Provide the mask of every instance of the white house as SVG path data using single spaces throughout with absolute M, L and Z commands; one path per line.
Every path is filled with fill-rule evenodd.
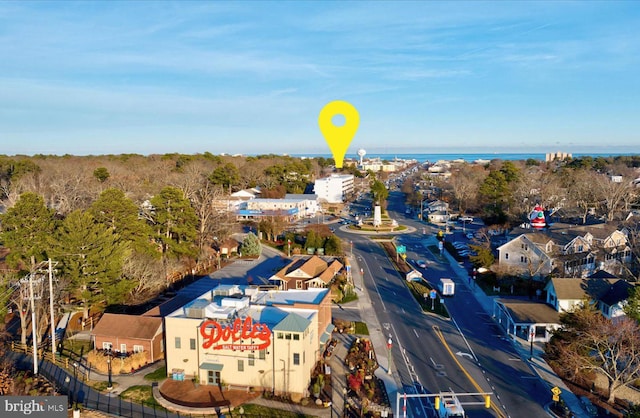
M 607 274 L 607 277 L 574 278 L 554 278 L 550 280 L 545 289 L 547 293 L 547 298 L 546 302 L 559 312 L 566 311 L 570 311 L 581 306 L 586 302 L 595 303 L 598 308 L 604 316 L 611 319 L 619 316 L 624 315 L 623 310 L 624 303 L 628 299 L 630 290 L 633 286 L 624 280 L 616 278 L 611 278 Z
M 427 217 L 428 222 L 435 223 L 445 223 L 449 221 L 451 217 L 448 211 L 441 211 L 437 210 L 439 211 L 428 212 Z

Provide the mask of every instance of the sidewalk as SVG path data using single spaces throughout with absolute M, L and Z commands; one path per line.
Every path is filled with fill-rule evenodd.
M 573 393 L 555 373 L 543 358 L 544 352 L 543 348 L 538 344 L 534 344 L 534 354 L 530 361 L 530 343 L 517 337 L 515 340 L 511 340 L 515 348 L 524 362 L 528 364 L 534 374 L 538 376 L 542 383 L 548 387 L 551 399 L 550 389 L 557 386 L 561 391 L 561 397 L 572 413 L 574 418 L 589 418 L 577 396 Z M 446 250 L 444 254 L 452 268 L 465 286 L 467 286 L 470 291 L 486 313 L 493 318 L 494 315 L 494 297 L 487 296 L 481 288 L 473 282 L 468 280 L 469 274 Z M 433 244 L 435 245 L 436 238 L 432 236 Z
M 375 373 L 376 377 L 384 382 L 391 406 L 390 415 L 396 410 L 397 396 L 398 388 L 400 385 L 400 379 L 396 370 L 392 369 L 389 375 L 389 362 L 387 344 L 388 336 L 383 332 L 376 332 L 383 329 L 378 320 L 377 314 L 372 307 L 368 292 L 364 290 L 363 276 L 360 273 L 360 268 L 357 262 L 357 258 L 351 255 L 349 261 L 352 267 L 354 285 L 358 296 L 357 305 L 363 322 L 365 322 L 370 332 L 369 337 L 374 348 L 379 366 Z

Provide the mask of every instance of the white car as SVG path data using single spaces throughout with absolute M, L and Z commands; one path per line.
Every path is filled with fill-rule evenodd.
M 424 269 L 427 268 L 427 265 L 425 261 L 423 260 L 417 260 L 416 263 L 417 266 Z
M 468 223 L 473 222 L 473 217 L 465 216 L 461 217 L 459 217 L 458 220 L 460 222 L 466 222 Z

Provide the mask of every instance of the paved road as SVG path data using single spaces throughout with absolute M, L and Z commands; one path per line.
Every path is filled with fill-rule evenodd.
M 443 390 L 470 392 L 490 391 L 496 393 L 492 402 L 498 406 L 493 410 L 470 406 L 466 407 L 469 417 L 507 416 L 548 416 L 542 405 L 548 395 L 544 386 L 535 384 L 538 380 L 527 364 L 523 363 L 512 344 L 504 339 L 502 331 L 485 312 L 468 290 L 469 283 L 463 283 L 452 270 L 448 262 L 428 251 L 430 234 L 422 235 L 423 224 L 404 218 L 404 208 L 400 204 L 401 194 L 392 192 L 389 208 L 393 217 L 417 228 L 416 233 L 402 237 L 403 241 L 410 242 L 408 256 L 430 260 L 429 267 L 422 272 L 433 284 L 441 277 L 450 277 L 457 281 L 458 294 L 454 298 L 446 301 L 454 320 L 448 321 L 428 315 L 424 315 L 409 293 L 380 247 L 362 239 L 354 238 L 354 251 L 365 267 L 365 279 L 369 272 L 375 280 L 365 280 L 367 290 L 371 293 L 371 301 L 385 332 L 390 331 L 394 341 L 393 359 L 398 371 L 399 383 L 409 393 L 422 391 L 434 393 Z M 430 416 L 433 412 L 428 402 L 408 401 L 408 408 L 413 416 Z M 431 233 L 433 228 L 426 227 Z

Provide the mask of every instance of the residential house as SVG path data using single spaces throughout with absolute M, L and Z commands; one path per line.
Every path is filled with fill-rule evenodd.
M 548 342 L 554 330 L 560 326 L 559 314 L 576 308 L 587 302 L 593 303 L 605 317 L 612 319 L 624 315 L 623 308 L 632 285 L 603 271 L 599 271 L 594 276 L 587 278 L 554 278 L 550 280 L 545 288 L 547 297 L 546 303 L 505 299 L 499 299 L 494 302 L 494 317 L 506 330 L 508 335 L 521 338 L 527 341 L 542 342 Z
M 238 254 L 240 245 L 238 241 L 230 237 L 218 244 L 213 246 L 214 248 L 220 256 L 229 257 L 233 254 Z
M 449 211 L 449 203 L 439 200 L 433 200 L 424 203 L 422 208 L 423 208 L 422 214 L 423 218 L 428 220 L 428 222 L 435 223 L 444 223 L 448 222 L 451 218 Z
M 572 277 L 585 277 L 599 270 L 605 270 L 613 274 L 620 274 L 631 261 L 631 250 L 628 245 L 627 237 L 623 232 L 609 225 L 602 224 L 577 226 L 564 224 L 554 224 L 547 229 L 533 231 L 521 228 L 515 229 L 510 235 L 519 234 L 498 248 L 498 264 L 534 278 L 540 278 L 553 274 L 557 276 Z
M 624 303 L 628 299 L 630 289 L 634 286 L 624 280 L 613 277 L 603 273 L 587 278 L 552 278 L 545 288 L 547 294 L 547 298 L 546 302 L 559 312 L 570 311 L 580 306 L 586 302 L 590 302 L 595 304 L 605 317 L 612 319 L 619 316 L 624 315 L 623 310 Z
M 163 321 L 161 317 L 105 313 L 91 332 L 91 339 L 95 349 L 111 350 L 117 353 L 135 353 L 142 352 L 147 355 L 147 361 L 151 363 L 164 358 L 163 333 Z
M 336 259 L 327 261 L 316 255 L 309 257 L 297 257 L 271 277 L 269 281 L 278 286 L 280 290 L 297 289 L 324 288 L 328 287 L 336 275 L 341 272 L 344 266 L 341 262 Z
M 424 204 L 424 210 L 431 212 L 439 211 L 448 212 L 449 210 L 449 205 L 448 203 L 441 200 L 431 200 L 433 201 L 429 201 Z
M 437 224 L 440 223 L 447 223 L 450 219 L 451 217 L 448 211 L 435 211 L 431 212 L 428 212 L 426 216 L 428 222 Z

